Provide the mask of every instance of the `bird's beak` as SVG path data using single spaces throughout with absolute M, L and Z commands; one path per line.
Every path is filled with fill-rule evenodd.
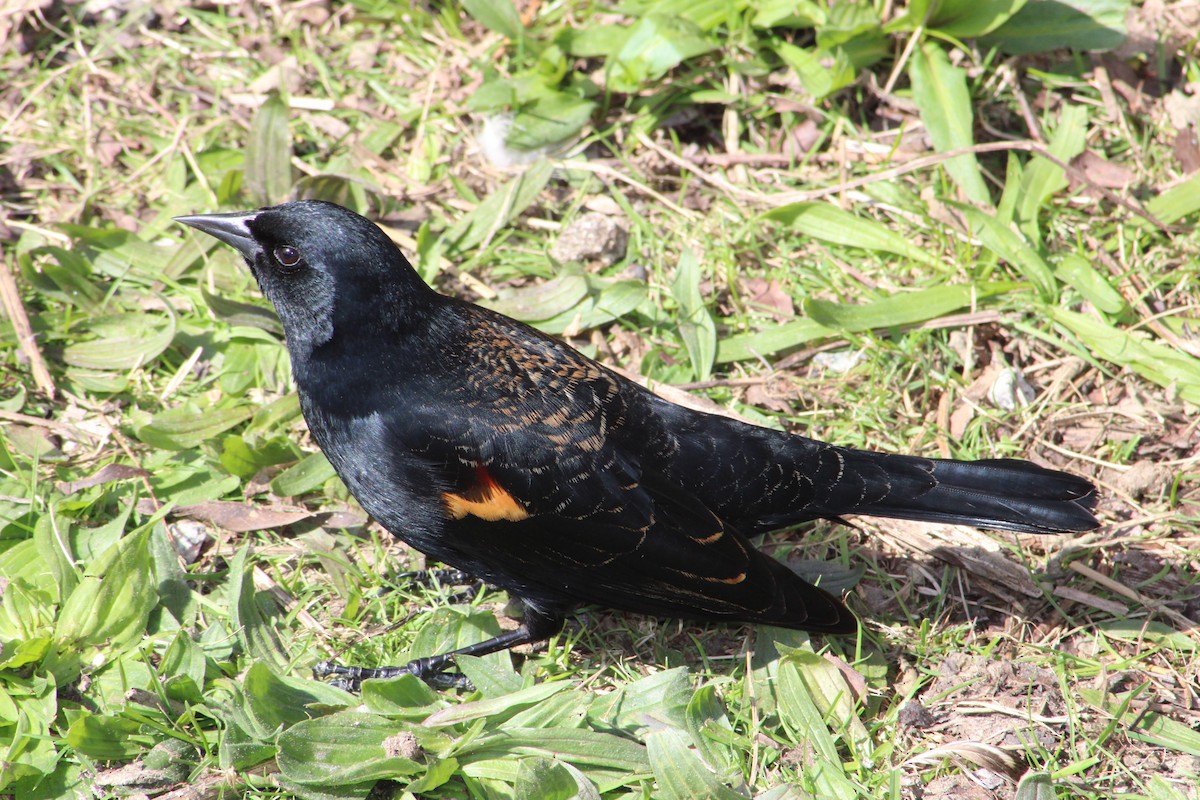
M 212 236 L 236 249 L 252 264 L 262 248 L 254 237 L 248 225 L 258 215 L 259 211 L 177 216 L 175 220 Z

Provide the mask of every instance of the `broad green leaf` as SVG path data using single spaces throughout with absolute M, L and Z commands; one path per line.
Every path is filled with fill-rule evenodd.
M 75 547 L 74 522 L 69 515 L 64 515 L 55 504 L 51 504 L 34 524 L 33 539 L 37 547 L 39 556 L 53 576 L 53 583 L 60 597 L 69 595 L 76 586 L 82 572 L 76 568 L 76 560 L 80 555 L 80 548 Z M 107 545 L 115 544 L 115 539 Z M 118 536 L 121 531 L 114 531 Z
M 736 768 L 739 760 L 736 750 L 728 745 L 728 738 L 734 731 L 717 693 L 715 685 L 707 684 L 696 690 L 685 710 L 685 724 L 692 744 L 706 763 L 720 770 Z M 650 760 L 654 763 L 653 748 Z
M 276 436 L 251 446 L 243 437 L 233 435 L 223 438 L 220 462 L 230 472 L 244 479 L 251 478 L 264 468 L 296 460 L 299 452 L 295 444 L 286 436 Z
M 588 294 L 588 281 L 581 272 L 569 271 L 550 279 L 526 286 L 502 291 L 494 300 L 484 301 L 482 305 L 522 321 L 535 322 L 557 316 L 573 309 Z
M 951 64 L 943 48 L 936 41 L 926 40 L 913 51 L 909 66 L 914 97 L 922 119 L 937 152 L 946 152 L 975 145 L 973 130 L 974 114 L 964 70 Z M 945 169 L 964 194 L 974 203 L 988 207 L 993 204 L 974 154 L 964 154 L 945 162 Z
M 266 592 L 262 593 L 261 600 L 253 578 L 253 568 L 248 562 L 249 545 L 241 547 L 230 563 L 225 593 L 229 611 L 229 624 L 235 632 L 244 653 L 252 658 L 261 660 L 278 669 L 286 669 L 290 664 L 290 656 L 266 609 L 275 605 Z
M 561 143 L 576 136 L 589 121 L 596 104 L 571 93 L 554 91 L 545 93 L 528 103 L 522 104 L 513 118 L 505 139 L 507 145 L 518 150 L 531 151 Z
M 438 695 L 428 685 L 412 674 L 404 674 L 391 679 L 366 681 L 362 686 L 361 697 L 366 710 L 386 716 L 407 718 L 411 715 L 415 720 L 424 720 L 442 704 Z
M 575 28 L 566 28 L 560 32 L 555 41 L 566 53 L 579 58 L 611 58 L 622 50 L 633 29 L 624 25 L 610 24 L 608 25 L 594 25 Z
M 306 494 L 320 488 L 330 479 L 336 476 L 334 468 L 321 452 L 313 452 L 305 457 L 297 464 L 283 471 L 272 480 L 270 485 L 273 492 L 279 496 L 292 497 Z
M 1011 19 L 1025 4 L 1026 0 L 942 0 L 933 4 L 933 9 L 925 22 L 927 29 L 936 30 L 939 34 L 956 38 L 976 38 L 991 32 Z
M 21 798 L 35 796 L 31 790 L 54 770 L 61 759 L 48 725 L 56 716 L 54 684 L 50 683 L 49 689 L 43 697 L 23 702 L 19 710 L 14 724 L 0 726 L 0 762 L 5 766 L 0 771 L 0 790 L 6 797 Z M 58 796 L 52 790 L 43 795 L 47 797 Z
M 199 610 L 199 595 L 187 584 L 191 577 L 181 566 L 178 552 L 168 537 L 165 525 L 160 522 L 154 525 L 150 538 L 150 550 L 158 582 L 159 606 L 152 613 L 152 623 L 155 616 L 170 615 L 178 627 L 190 630 L 194 624 Z
M 157 601 L 156 583 L 149 551 L 150 528 L 142 528 L 111 547 L 89 565 L 83 577 L 63 603 L 54 635 L 62 644 L 75 649 L 90 646 L 104 646 L 119 653 L 143 636 L 150 613 Z
M 252 410 L 245 407 L 210 409 L 200 412 L 185 408 L 172 409 L 156 414 L 152 421 L 138 428 L 135 432 L 138 438 L 150 446 L 170 450 L 190 450 L 243 422 L 251 416 Z
M 845 774 L 837 748 L 836 739 L 829 731 L 823 715 L 801 675 L 797 664 L 785 657 L 778 665 L 776 692 L 779 712 L 793 731 L 793 735 L 808 744 L 813 750 L 813 762 L 805 767 L 805 778 L 821 800 L 856 800 L 861 794 Z
M 775 209 L 765 214 L 766 218 L 783 223 L 808 236 L 835 244 L 896 254 L 926 264 L 937 264 L 936 256 L 876 221 L 847 212 L 829 203 L 819 202 L 800 202 Z
M 522 38 L 524 34 L 524 28 L 518 11 L 510 0 L 463 0 L 463 8 L 480 23 L 489 29 L 506 37 L 511 40 L 516 41 Z
M 856 332 L 891 328 L 923 322 L 969 307 L 983 299 L 1015 289 L 1019 284 L 1005 283 L 974 284 L 940 286 L 897 294 L 862 305 L 849 305 L 813 299 L 804 300 L 804 310 L 807 318 L 833 331 Z
M 670 800 L 744 800 L 743 796 L 732 790 L 718 779 L 713 772 L 689 747 L 685 735 L 677 729 L 666 728 L 654 731 L 646 736 L 647 754 L 657 782 L 657 791 L 654 796 Z
M 1109 714 L 1117 715 L 1117 720 L 1126 730 L 1128 736 L 1133 739 L 1200 758 L 1200 732 L 1161 713 L 1147 709 L 1135 709 L 1130 706 L 1130 701 L 1142 692 L 1111 693 L 1080 687 L 1078 691 L 1081 698 L 1088 704 Z
M 890 54 L 890 46 L 883 30 L 879 13 L 872 3 L 830 3 L 825 23 L 816 29 L 816 42 L 818 49 L 844 57 L 856 72 L 870 66 Z
M 60 247 L 48 245 L 31 250 L 28 255 L 33 256 L 45 254 L 54 257 L 54 262 L 43 261 L 38 269 L 34 267 L 33 258 L 22 258 L 22 276 L 29 284 L 42 293 L 89 310 L 97 308 L 103 297 L 103 293 L 93 275 L 92 265 L 80 253 Z
M 585 728 L 585 712 L 593 697 L 580 691 L 560 692 L 546 700 L 523 709 L 514 714 L 504 722 L 504 727 L 535 728 Z
M 261 738 L 269 738 L 301 721 L 317 716 L 316 707 L 331 705 L 348 705 L 354 702 L 354 696 L 329 684 L 277 675 L 264 661 L 255 661 L 246 672 L 242 681 L 243 709 L 252 726 L 252 731 Z
M 486 734 L 464 746 L 457 754 L 463 764 L 495 757 L 502 754 L 511 757 L 529 755 L 560 759 L 581 768 L 588 766 L 606 767 L 638 773 L 649 772 L 650 767 L 644 746 L 623 737 L 587 729 L 561 729 L 507 728 Z
M 685 667 L 677 667 L 653 674 L 616 688 L 613 692 L 597 698 L 588 709 L 588 716 L 598 727 L 613 728 L 633 733 L 659 727 L 684 727 L 687 706 L 692 695 Z
M 436 712 L 426 719 L 424 725 L 431 727 L 439 727 L 459 724 L 477 719 L 500 715 L 507 716 L 518 710 L 544 701 L 570 686 L 564 682 L 538 684 L 522 689 L 507 695 L 454 705 Z
M 430 736 L 430 731 L 417 726 L 358 711 L 342 711 L 330 715 L 301 721 L 284 731 L 279 737 L 277 762 L 282 773 L 291 780 L 301 784 L 325 785 L 354 784 L 389 778 L 406 778 L 422 774 L 426 768 L 415 759 L 427 757 L 421 752 L 420 742 Z
M 164 676 L 163 689 L 171 699 L 191 703 L 203 703 L 202 689 L 206 672 L 207 660 L 204 653 L 185 630 L 179 630 L 164 654 L 158 673 Z
M 426 794 L 450 781 L 459 771 L 458 760 L 452 757 L 434 761 L 426 766 L 426 772 L 405 787 L 407 792 L 416 797 L 431 796 Z
M 301 413 L 298 395 L 294 392 L 290 392 L 256 411 L 246 428 L 247 432 L 272 432 L 281 426 L 299 417 Z
M 1056 299 L 1058 287 L 1052 271 L 1036 250 L 1017 233 L 988 213 L 964 204 L 954 204 L 966 218 L 985 247 L 1020 272 L 1024 278 L 1034 285 L 1044 300 Z
M 456 667 L 471 683 L 483 698 L 497 697 L 521 690 L 525 684 L 521 676 L 514 670 L 510 659 L 489 657 L 461 656 L 455 658 Z
M 808 0 L 763 0 L 754 6 L 755 15 L 751 20 L 752 26 L 763 28 L 783 27 L 790 28 L 810 28 L 822 26 L 826 19 L 826 13 L 821 6 Z
M 643 282 L 634 280 L 620 280 L 612 281 L 588 275 L 588 295 L 576 306 L 555 316 L 535 323 L 536 327 L 548 333 L 561 334 L 569 330 L 577 332 L 605 325 L 634 311 L 646 297 L 647 289 Z
M 246 182 L 260 205 L 271 205 L 284 201 L 289 195 L 293 184 L 291 160 L 292 154 L 291 136 L 288 129 L 289 104 L 276 91 L 272 91 L 254 115 L 247 144 L 244 167 Z
M 171 344 L 176 332 L 176 321 L 174 315 L 163 317 L 142 313 L 99 318 L 88 322 L 87 333 L 96 337 L 88 341 L 76 341 L 64 347 L 62 356 L 64 361 L 71 366 L 97 370 L 124 370 L 147 366 Z
M 1038 773 L 1030 772 L 1023 776 L 1018 784 L 1013 800 L 1055 800 L 1058 796 L 1050 776 L 1044 773 Z
M 1185 401 L 1195 404 L 1200 403 L 1200 360 L 1169 346 L 1158 343 L 1142 333 L 1131 333 L 1079 313 L 1056 307 L 1048 307 L 1047 312 L 1050 317 L 1079 337 L 1086 349 L 1096 357 L 1129 369 L 1163 387 L 1173 387 Z
M 1190 179 L 1173 187 L 1149 200 L 1146 204 L 1146 210 L 1161 222 L 1168 225 L 1173 224 L 1200 211 L 1200 172 Z M 1150 225 L 1144 219 L 1138 218 L 1138 225 Z
M 1118 620 L 1100 623 L 1094 627 L 1096 632 L 1117 640 L 1142 647 L 1149 646 L 1165 648 L 1183 653 L 1196 653 L 1200 648 L 1200 641 L 1185 632 L 1178 631 L 1161 622 L 1142 620 Z
M 1046 53 L 1068 49 L 1088 51 L 1106 51 L 1118 47 L 1126 37 L 1125 15 L 1130 6 L 1129 0 L 1029 0 L 1018 13 L 1001 27 L 979 41 L 983 48 L 995 47 L 1009 54 Z
M 647 81 L 656 80 L 684 61 L 715 49 L 718 44 L 704 37 L 701 28 L 689 20 L 660 13 L 651 13 L 638 20 L 629 31 L 619 52 L 606 62 L 609 89 L 617 92 L 637 93 Z
M 534 202 L 553 174 L 553 165 L 548 161 L 543 159 L 530 166 L 527 170 L 499 188 L 442 235 L 438 245 L 441 251 L 449 257 L 462 256 L 492 236 Z
M 1039 211 L 1044 203 L 1054 194 L 1067 186 L 1066 176 L 1062 168 L 1044 158 L 1035 156 L 1024 171 L 1016 212 L 1016 221 L 1029 241 L 1040 244 L 1042 240 L 1039 225 Z M 1083 105 L 1066 104 L 1060 111 L 1058 121 L 1048 148 L 1049 152 L 1061 162 L 1068 163 L 1084 149 L 1086 142 L 1088 111 Z
M 862 759 L 871 758 L 873 745 L 870 735 L 859 716 L 857 706 L 846 680 L 834 664 L 817 654 L 810 651 L 797 649 L 789 652 L 786 658 L 795 666 L 797 675 L 807 688 L 812 699 L 821 712 L 824 719 L 853 744 L 855 755 Z
M 837 337 L 838 331 L 827 327 L 811 319 L 797 319 L 759 332 L 742 334 L 722 339 L 718 342 L 716 357 L 717 363 L 726 363 L 749 359 L 757 359 L 795 348 L 816 340 Z
M 774 45 L 775 51 L 784 62 L 795 71 L 805 90 L 815 99 L 819 100 L 853 83 L 856 77 L 856 71 L 846 56 L 839 51 L 832 52 L 816 48 L 804 49 L 788 42 L 780 41 Z
M 202 286 L 201 293 L 206 303 L 218 319 L 235 326 L 242 326 L 260 329 L 280 337 L 284 334 L 278 317 L 273 310 L 260 306 L 228 299 L 212 293 Z
M 168 502 L 182 506 L 218 499 L 239 488 L 242 482 L 238 477 L 224 474 L 218 467 L 200 459 L 196 459 L 192 464 L 153 472 L 149 478 L 156 497 L 162 502 Z
M 73 722 L 67 731 L 66 742 L 76 750 L 92 758 L 103 760 L 125 760 L 135 757 L 147 749 L 145 736 L 137 736 L 141 727 L 139 723 L 133 720 L 120 717 L 84 714 Z
M 681 0 L 656 0 L 650 7 L 655 11 L 681 17 L 694 23 L 702 31 L 709 32 L 720 26 L 741 22 L 740 11 L 751 4 L 745 0 Z
M 514 800 L 576 800 L 580 792 L 580 787 L 575 778 L 563 763 L 547 758 L 525 758 L 520 761 L 517 781 L 514 787 Z
M 1064 257 L 1056 267 L 1054 273 L 1055 277 L 1073 287 L 1086 299 L 1101 312 L 1111 315 L 1119 315 L 1128 309 L 1127 303 L 1119 292 L 1083 257 L 1072 254 Z

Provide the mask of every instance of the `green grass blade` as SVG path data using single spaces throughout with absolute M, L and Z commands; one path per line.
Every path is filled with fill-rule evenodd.
M 988 213 L 963 204 L 954 204 L 962 212 L 985 247 L 1019 271 L 1023 277 L 1034 285 L 1044 300 L 1053 301 L 1057 296 L 1058 287 L 1052 271 L 1041 256 L 1020 235 Z
M 498 188 L 475 208 L 444 233 L 436 248 L 450 257 L 461 257 L 491 237 L 534 202 L 549 181 L 554 169 L 550 161 L 542 160 L 532 165 L 529 169 Z
M 1042 241 L 1039 225 L 1039 212 L 1043 204 L 1054 194 L 1067 186 L 1067 179 L 1063 168 L 1044 158 L 1035 156 L 1025 170 L 1019 190 L 1019 199 L 1016 212 L 1017 222 L 1028 240 L 1040 245 Z M 1077 105 L 1068 105 L 1061 110 L 1057 126 L 1048 147 L 1050 154 L 1066 164 L 1083 150 L 1086 144 L 1086 133 L 1088 113 L 1085 107 Z

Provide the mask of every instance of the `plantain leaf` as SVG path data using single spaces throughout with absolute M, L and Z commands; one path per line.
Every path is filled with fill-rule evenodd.
M 923 122 L 937 151 L 944 152 L 971 146 L 975 143 L 973 132 L 974 115 L 964 69 L 951 65 L 943 48 L 936 42 L 927 40 L 914 50 L 910 64 L 913 94 Z M 993 204 L 973 153 L 955 157 L 945 163 L 945 169 L 967 198 L 974 203 L 989 207 Z
M 1013 283 L 986 283 L 932 287 L 911 292 L 900 293 L 862 305 L 848 305 L 813 299 L 804 301 L 804 310 L 809 319 L 829 329 L 847 332 L 858 332 L 876 329 L 884 329 L 924 322 L 970 306 L 981 299 L 1010 291 L 1021 285 Z
M 836 244 L 892 253 L 926 264 L 934 264 L 937 260 L 935 256 L 876 221 L 852 214 L 829 203 L 817 202 L 802 202 L 781 207 L 768 212 L 765 217 L 785 224 L 811 237 Z
M 964 204 L 955 203 L 972 226 L 986 248 L 1009 263 L 1037 288 L 1043 299 L 1052 300 L 1057 296 L 1057 284 L 1050 268 L 1034 248 L 1017 233 L 990 214 Z
M 1088 316 L 1058 307 L 1048 307 L 1047 312 L 1053 319 L 1079 337 L 1087 350 L 1099 358 L 1129 369 L 1163 387 L 1174 386 L 1180 397 L 1190 403 L 1200 403 L 1200 360 L 1176 349 L 1159 343 L 1141 334 L 1133 334 Z
M 245 169 L 246 181 L 257 202 L 263 205 L 271 205 L 284 201 L 288 196 L 293 185 L 291 159 L 292 155 L 291 137 L 288 128 L 288 105 L 277 91 L 272 91 L 256 113 L 252 123 L 245 156 Z
M 67 345 L 63 350 L 62 358 L 69 365 L 86 369 L 106 371 L 125 370 L 148 365 L 170 345 L 176 333 L 176 321 L 174 315 L 163 317 L 141 313 L 103 317 L 91 321 L 88 332 L 97 337 L 91 340 Z
M 135 433 L 140 440 L 154 447 L 170 450 L 189 450 L 250 418 L 252 411 L 244 407 L 233 408 L 210 409 L 200 412 L 185 408 L 171 409 L 157 414 L 152 421 L 138 428 Z
M 816 340 L 836 337 L 838 332 L 811 319 L 798 319 L 759 332 L 742 334 L 723 339 L 718 342 L 716 357 L 717 363 L 726 363 L 754 358 L 759 359 L 783 351 L 795 348 Z
M 543 158 L 532 165 L 524 172 L 497 189 L 470 212 L 444 233 L 435 247 L 449 257 L 461 256 L 476 247 L 516 217 L 535 201 L 553 173 L 553 165 Z
M 489 29 L 506 37 L 511 40 L 516 41 L 522 38 L 524 34 L 524 27 L 519 13 L 510 0 L 463 0 L 463 8 L 480 23 Z
M 742 796 L 722 783 L 708 766 L 688 746 L 686 736 L 677 729 L 666 728 L 652 732 L 646 738 L 647 752 L 658 786 L 655 796 L 670 800 L 743 800 Z

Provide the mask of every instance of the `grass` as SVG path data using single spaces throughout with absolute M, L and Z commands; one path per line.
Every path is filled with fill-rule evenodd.
M 1186 113 L 1200 75 L 1193 33 L 1171 14 L 1132 9 L 1157 44 L 1115 51 L 1126 8 L 1061 19 L 1064 6 L 981 4 L 971 9 L 746 3 L 452 5 L 434 9 L 368 0 L 343 6 L 234 4 L 164 9 L 59 5 L 0 16 L 9 45 L 0 56 L 0 239 L 11 286 L 0 326 L 0 794 L 17 798 L 145 795 L 171 797 L 941 797 L 1197 798 L 1200 779 L 1196 406 L 1200 401 L 1195 221 L 1200 195 Z M 359 699 L 308 679 L 310 665 L 328 657 L 365 665 L 401 662 L 493 634 L 508 621 L 502 592 L 468 597 L 391 578 L 424 562 L 368 521 L 315 450 L 300 417 L 277 324 L 234 254 L 186 235 L 169 217 L 301 196 L 332 197 L 381 221 L 435 286 L 518 314 L 606 362 L 754 421 L 850 445 L 963 458 L 1021 456 L 1091 476 L 1101 485 L 1103 529 L 1083 537 L 1018 537 L 884 521 L 820 524 L 768 537 L 763 547 L 850 593 L 864 624 L 860 636 L 816 641 L 791 631 L 698 625 L 587 610 L 546 648 L 462 661 L 477 692 L 436 692 L 410 678 L 367 685 Z M 589 211 L 622 222 L 629 244 L 616 260 L 558 265 L 548 246 Z M 512 140 L 544 155 L 522 170 L 496 168 L 480 154 L 481 119 L 505 117 Z M 1027 403 L 995 390 L 1009 368 L 1029 381 Z

